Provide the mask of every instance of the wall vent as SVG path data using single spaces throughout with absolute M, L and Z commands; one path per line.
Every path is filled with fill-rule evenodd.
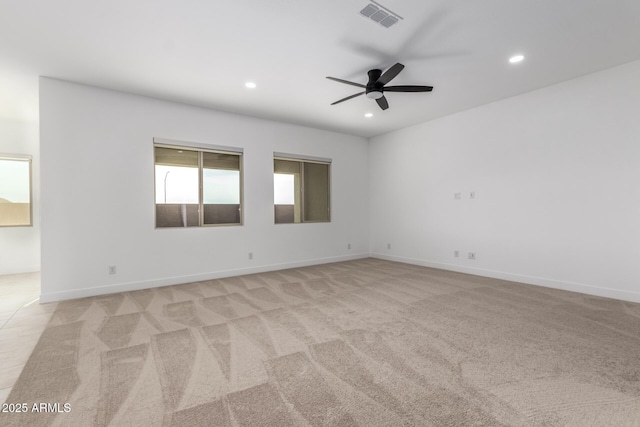
M 361 15 L 377 23 L 386 28 L 391 27 L 403 18 L 398 15 L 387 8 L 376 2 L 372 0 L 369 4 L 364 7 L 360 12 Z

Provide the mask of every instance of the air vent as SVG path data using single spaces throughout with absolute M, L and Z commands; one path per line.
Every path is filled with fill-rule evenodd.
M 374 21 L 379 23 L 384 19 L 388 17 L 389 15 L 388 13 L 382 10 L 379 10 L 373 14 L 370 18 Z
M 391 27 L 403 18 L 393 12 L 387 8 L 372 0 L 368 5 L 363 8 L 360 12 L 361 15 L 377 23 L 386 28 Z
M 388 16 L 380 22 L 381 25 L 387 28 L 388 28 L 398 22 L 398 20 L 396 17 L 392 16 Z
M 363 16 L 368 17 L 369 17 L 379 10 L 380 9 L 376 6 L 372 4 L 370 4 L 360 11 L 360 12 Z

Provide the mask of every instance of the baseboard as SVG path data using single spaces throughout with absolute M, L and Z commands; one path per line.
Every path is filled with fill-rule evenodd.
M 37 266 L 26 266 L 20 267 L 4 268 L 0 268 L 0 275 L 10 275 L 28 273 L 38 272 L 40 271 L 40 267 L 39 265 Z
M 580 283 L 563 281 L 558 280 L 506 272 L 483 269 L 416 259 L 394 256 L 376 253 L 371 253 L 370 257 L 391 261 L 393 261 L 451 271 L 517 282 L 586 294 L 590 295 L 640 303 L 640 292 L 633 292 L 615 289 L 599 287 Z
M 151 288 L 229 277 L 248 274 L 260 273 L 291 268 L 295 268 L 323 264 L 361 259 L 370 257 L 369 253 L 356 254 L 325 258 L 313 259 L 279 264 L 263 265 L 254 267 L 219 271 L 193 275 L 179 276 L 141 281 L 116 284 L 86 288 L 77 289 L 66 291 L 46 293 L 41 293 L 40 299 L 40 303 L 47 303 L 114 293 L 132 291 Z

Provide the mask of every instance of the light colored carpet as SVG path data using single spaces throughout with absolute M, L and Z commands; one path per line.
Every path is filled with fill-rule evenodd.
M 372 259 L 367 259 L 60 302 L 6 403 L 71 403 L 71 413 L 0 414 L 0 425 L 121 426 L 492 426 L 640 426 L 640 305 L 608 299 Z

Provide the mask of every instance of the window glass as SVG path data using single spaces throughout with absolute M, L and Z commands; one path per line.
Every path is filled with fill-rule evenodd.
M 311 163 L 305 162 L 304 167 L 304 221 L 329 221 L 329 164 Z
M 4 157 L 0 157 L 0 226 L 32 226 L 31 201 L 31 159 L 26 157 L 14 158 Z
M 203 198 L 204 216 L 203 220 L 204 224 L 229 224 L 240 223 L 240 164 L 238 155 L 230 155 L 218 153 L 203 152 Z
M 221 224 L 240 224 L 241 183 L 240 172 L 241 155 L 197 150 L 192 148 L 155 146 L 155 179 L 156 227 L 188 227 Z
M 329 190 L 330 182 L 330 163 L 309 162 L 301 160 L 275 158 L 274 163 L 274 205 L 275 223 L 330 222 Z
M 294 184 L 295 176 L 292 174 L 283 174 L 276 173 L 274 176 L 274 203 L 277 205 L 293 205 L 295 197 L 295 189 Z

